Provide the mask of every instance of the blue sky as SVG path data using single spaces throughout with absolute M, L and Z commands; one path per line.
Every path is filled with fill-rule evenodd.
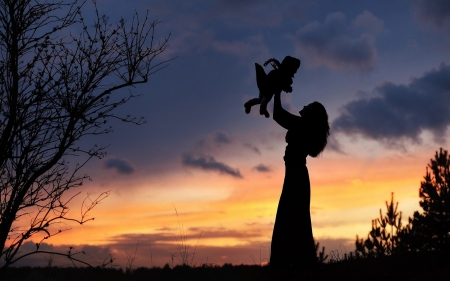
M 202 1 L 185 2 L 153 3 L 149 1 L 135 1 L 134 5 L 121 5 L 112 1 L 101 1 L 98 6 L 113 17 L 119 13 L 111 9 L 112 5 L 123 13 L 132 14 L 134 9 L 150 9 L 150 18 L 163 20 L 157 30 L 161 36 L 171 32 L 170 47 L 166 53 L 167 57 L 176 57 L 165 70 L 153 76 L 148 84 L 135 90 L 144 95 L 128 105 L 136 112 L 145 112 L 148 122 L 145 129 L 156 129 L 162 138 L 174 129 L 182 142 L 186 143 L 186 137 L 217 130 L 242 130 L 263 121 L 255 118 L 242 118 L 242 109 L 237 106 L 250 97 L 257 95 L 254 86 L 254 62 L 262 62 L 271 57 L 282 58 L 288 54 L 299 57 L 303 63 L 294 82 L 295 92 L 285 98 L 291 101 L 292 110 L 298 110 L 304 104 L 317 99 L 327 106 L 331 121 L 339 116 L 343 107 L 354 100 L 377 95 L 376 88 L 388 81 L 397 84 L 408 84 L 410 77 L 419 78 L 448 59 L 448 16 L 438 21 L 439 15 L 420 12 L 422 2 L 400 1 L 355 2 L 335 1 L 284 1 L 277 3 L 270 1 L 223 1 L 202 3 Z M 176 136 L 168 135 L 168 139 L 176 140 Z M 164 111 L 163 118 L 153 117 L 160 116 L 160 111 Z M 129 108 L 123 108 L 124 112 L 129 112 Z
M 248 256 L 259 253 L 259 245 L 270 246 L 271 229 L 283 178 L 284 130 L 257 113 L 245 114 L 243 105 L 245 101 L 258 95 L 254 66 L 274 57 L 280 60 L 289 55 L 299 58 L 303 63 L 294 78 L 293 93 L 282 93 L 283 106 L 295 115 L 303 106 L 319 100 L 327 109 L 331 126 L 331 140 L 322 157 L 307 160 L 312 182 L 312 217 L 315 236 L 330 251 L 344 244 L 351 250 L 356 233 L 364 237 L 370 229 L 370 220 L 378 216 L 378 210 L 394 191 L 406 218 L 418 209 L 418 188 L 428 162 L 439 147 L 448 147 L 448 127 L 450 120 L 450 2 L 442 0 L 337 1 L 333 0 L 293 1 L 220 0 L 214 1 L 132 1 L 98 0 L 98 9 L 114 22 L 121 17 L 130 19 L 136 10 L 141 16 L 149 9 L 149 18 L 162 21 L 156 28 L 156 38 L 163 38 L 170 33 L 169 48 L 160 56 L 161 60 L 174 58 L 167 67 L 151 76 L 147 84 L 136 86 L 131 92 L 141 95 L 116 110 L 118 114 L 145 117 L 146 124 L 139 126 L 113 122 L 114 132 L 108 135 L 83 140 L 82 145 L 91 146 L 95 143 L 109 146 L 106 159 L 90 161 L 85 170 L 94 179 L 83 187 L 83 192 L 98 192 L 112 189 L 112 196 L 96 211 L 110 224 L 104 225 L 96 219 L 87 233 L 101 233 L 110 242 L 78 239 L 76 243 L 117 250 L 118 255 L 133 248 L 138 237 L 152 237 L 154 243 L 161 245 L 161 264 L 170 246 L 162 237 L 176 237 L 176 218 L 165 225 L 148 223 L 148 227 L 131 229 L 120 228 L 121 220 L 132 222 L 134 217 L 108 218 L 107 211 L 136 206 L 136 212 L 148 205 L 144 215 L 154 222 L 156 213 L 174 218 L 173 206 L 186 217 L 185 225 L 195 243 L 200 229 L 208 229 L 209 236 L 200 241 L 199 257 L 215 262 L 252 263 Z M 243 204 L 238 198 L 254 198 L 248 220 L 240 221 L 232 209 Z M 87 3 L 84 9 L 87 16 L 92 12 L 92 3 Z M 72 231 L 74 236 L 83 231 L 75 227 Z M 228 215 L 214 217 L 215 212 Z M 54 245 L 65 245 L 60 239 Z M 116 95 L 127 95 L 126 90 Z
M 294 81 L 294 92 L 283 96 L 286 107 L 294 113 L 310 102 L 318 100 L 326 106 L 332 126 L 332 147 L 336 147 L 339 133 L 352 137 L 357 133 L 385 144 L 399 143 L 404 139 L 417 141 L 419 133 L 426 129 L 434 129 L 426 124 L 399 124 L 400 127 L 411 126 L 417 128 L 415 133 L 402 132 L 401 128 L 390 128 L 377 114 L 387 109 L 375 107 L 375 100 L 369 101 L 373 108 L 353 117 L 367 121 L 363 124 L 344 122 L 349 109 L 370 99 L 388 94 L 385 85 L 391 83 L 393 87 L 414 87 L 410 79 L 419 79 L 434 69 L 448 70 L 449 46 L 447 5 L 445 1 L 214 1 L 133 1 L 133 5 L 112 1 L 99 1 L 99 9 L 112 17 L 131 15 L 135 11 L 150 10 L 150 18 L 162 20 L 156 31 L 161 37 L 171 33 L 170 45 L 163 58 L 175 58 L 167 68 L 152 76 L 148 84 L 136 88 L 133 93 L 143 94 L 119 110 L 126 114 L 133 113 L 137 116 L 144 116 L 148 122 L 141 127 L 116 125 L 115 133 L 104 138 L 104 142 L 111 144 L 109 154 L 126 159 L 150 173 L 173 168 L 173 163 L 180 163 L 180 155 L 190 151 L 195 143 L 216 131 L 238 136 L 248 144 L 253 143 L 246 132 L 252 131 L 258 134 L 268 134 L 276 129 L 275 123 L 255 115 L 244 116 L 242 103 L 258 94 L 255 85 L 254 62 L 261 63 L 271 57 L 281 59 L 288 54 L 301 58 L 302 64 Z M 407 91 L 399 95 L 400 104 L 403 100 L 418 101 L 416 105 L 423 105 L 414 94 Z M 390 133 L 383 139 L 369 128 L 368 122 L 375 128 L 385 127 Z M 419 114 L 426 115 L 438 115 L 437 111 L 430 109 Z M 356 115 L 358 108 L 352 108 L 350 114 Z M 448 73 L 442 73 L 441 79 L 445 81 Z M 425 85 L 422 91 L 426 91 L 433 85 Z M 448 119 L 438 129 L 445 129 Z M 345 143 L 340 143 L 341 149 L 345 152 Z M 445 95 L 447 87 L 439 95 Z M 442 96 L 436 96 L 437 103 Z

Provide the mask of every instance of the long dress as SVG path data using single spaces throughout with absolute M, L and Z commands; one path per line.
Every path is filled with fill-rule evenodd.
M 284 158 L 285 162 L 285 175 L 283 187 L 278 206 L 273 232 L 271 248 L 270 266 L 285 267 L 308 268 L 316 262 L 316 252 L 313 237 L 310 213 L 310 184 L 308 171 L 306 165 L 306 157 L 307 155 L 305 141 L 305 132 L 303 122 L 298 122 L 298 120 L 304 121 L 297 117 L 297 125 L 295 130 L 288 130 L 286 137 L 287 145 Z

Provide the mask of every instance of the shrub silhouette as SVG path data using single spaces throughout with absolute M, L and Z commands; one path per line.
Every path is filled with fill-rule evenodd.
M 315 242 L 315 240 L 314 240 L 316 255 L 318 265 L 319 264 L 324 264 L 328 257 L 328 255 L 325 255 L 325 247 L 322 247 L 322 249 L 320 252 L 319 249 L 320 244 L 319 242 Z

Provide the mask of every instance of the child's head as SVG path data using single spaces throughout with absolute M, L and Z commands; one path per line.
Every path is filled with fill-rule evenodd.
M 301 62 L 299 59 L 290 56 L 286 56 L 283 60 L 281 64 L 281 68 L 282 68 L 286 71 L 293 74 L 294 73 L 295 73 L 300 66 Z

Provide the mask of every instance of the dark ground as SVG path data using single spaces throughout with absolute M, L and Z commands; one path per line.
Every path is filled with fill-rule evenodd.
M 117 269 L 95 268 L 61 268 L 57 267 L 47 268 L 31 268 L 27 267 L 15 268 L 9 268 L 0 273 L 0 281 L 7 281 L 92 281 L 102 280 L 115 281 L 143 280 L 158 281 L 193 280 L 197 281 L 210 280 L 262 281 L 269 280 L 378 280 L 382 281 L 389 280 L 401 281 L 406 280 L 450 280 L 450 253 L 427 252 L 375 259 L 365 259 L 342 261 L 337 263 L 320 265 L 310 270 L 284 270 L 267 267 L 240 265 L 236 266 L 226 265 L 219 267 L 199 267 L 193 268 L 178 266 L 173 269 L 167 266 L 163 268 L 138 268 L 127 274 Z

